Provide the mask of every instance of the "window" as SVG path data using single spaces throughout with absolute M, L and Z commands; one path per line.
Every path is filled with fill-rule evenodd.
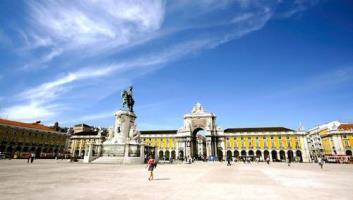
M 286 137 L 288 141 L 289 137 L 289 136 Z
M 279 136 L 279 139 L 281 139 L 281 136 Z

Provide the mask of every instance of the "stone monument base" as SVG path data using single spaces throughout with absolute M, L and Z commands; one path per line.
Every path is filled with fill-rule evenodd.
M 102 149 L 102 154 L 98 157 L 96 158 L 92 157 L 90 150 L 88 154 L 84 159 L 84 163 L 91 163 L 112 164 L 143 164 L 144 162 L 144 146 L 139 144 L 133 143 L 129 143 L 125 144 L 105 144 L 101 145 Z
M 103 144 L 95 145 L 96 149 L 100 149 L 96 152 L 99 152 L 97 156 L 92 154 L 93 150 L 93 145 L 89 145 L 89 149 L 84 158 L 84 163 L 100 163 L 123 164 L 144 164 L 144 145 L 139 141 L 140 133 L 136 126 L 135 122 L 136 116 L 132 110 L 133 109 L 126 110 L 122 109 L 115 113 L 115 122 L 114 127 L 109 133 L 108 139 Z

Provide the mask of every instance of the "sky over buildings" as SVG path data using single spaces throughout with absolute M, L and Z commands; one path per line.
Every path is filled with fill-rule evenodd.
M 268 126 L 284 126 L 296 129 L 301 121 L 306 128 L 333 120 L 353 123 L 353 2 L 348 0 L 335 1 L 323 0 L 249 0 L 149 1 L 145 0 L 117 1 L 98 1 L 94 0 L 79 1 L 0 1 L 0 118 L 27 121 L 41 120 L 48 125 L 56 121 L 67 126 L 83 122 L 97 126 L 112 126 L 114 119 L 113 113 L 121 106 L 120 91 L 132 84 L 135 88 L 136 110 L 140 129 L 176 129 L 182 126 L 183 114 L 190 112 L 195 102 L 201 102 L 207 111 L 216 113 L 218 124 L 221 128 Z

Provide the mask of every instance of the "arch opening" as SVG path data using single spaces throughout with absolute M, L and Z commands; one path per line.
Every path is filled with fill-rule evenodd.
M 302 154 L 300 150 L 297 150 L 296 153 L 297 161 L 299 162 L 303 162 Z
M 271 154 L 272 158 L 272 160 L 273 162 L 277 162 L 278 161 L 277 152 L 276 150 L 272 150 Z
M 208 133 L 201 128 L 198 128 L 193 131 L 191 145 L 191 153 L 192 157 L 198 160 L 202 160 L 206 159 L 207 154 L 206 151 L 206 134 Z

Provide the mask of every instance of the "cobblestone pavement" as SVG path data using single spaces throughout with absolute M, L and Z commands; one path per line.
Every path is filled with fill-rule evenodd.
M 95 200 L 114 199 L 149 199 L 154 200 L 169 199 L 192 200 L 255 199 L 267 199 L 271 200 L 282 199 L 290 200 L 311 199 L 336 199 L 353 199 L 352 187 L 353 183 L 353 165 L 342 165 L 326 164 L 322 170 L 317 164 L 301 163 L 293 163 L 290 168 L 284 163 L 272 163 L 268 165 L 264 163 L 254 163 L 250 164 L 236 163 L 229 167 L 224 163 L 220 163 L 168 164 L 158 165 L 154 181 L 147 181 L 147 171 L 144 165 L 133 165 L 129 166 L 96 164 L 71 163 L 60 160 L 37 160 L 32 164 L 27 164 L 25 160 L 0 160 L 0 200 L 12 199 L 23 200 L 29 199 L 44 200 L 53 200 L 60 199 L 69 200 L 76 199 Z

